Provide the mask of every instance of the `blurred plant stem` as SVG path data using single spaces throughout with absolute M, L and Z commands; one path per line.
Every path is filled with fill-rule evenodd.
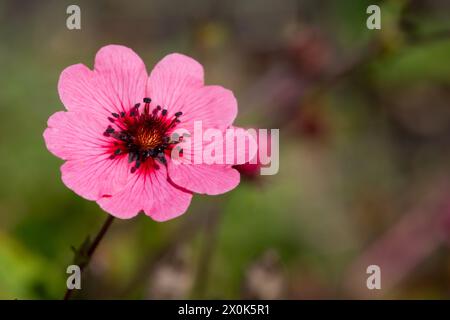
M 204 299 L 205 292 L 207 288 L 209 272 L 211 263 L 211 259 L 213 255 L 222 215 L 222 210 L 218 207 L 213 209 L 213 211 L 206 217 L 205 230 L 204 245 L 201 251 L 196 275 L 195 276 L 195 282 L 193 288 L 193 292 L 196 298 Z
M 111 225 L 114 220 L 113 216 L 108 214 L 108 216 L 101 228 L 95 237 L 93 242 L 90 242 L 89 237 L 87 239 L 81 246 L 79 250 L 75 250 L 75 256 L 74 261 L 79 267 L 82 275 L 83 270 L 87 267 L 96 249 Z M 64 300 L 69 300 L 72 295 L 74 290 L 67 288 L 64 296 Z
M 155 271 L 159 263 L 169 254 L 173 252 L 183 244 L 189 243 L 195 235 L 203 229 L 207 231 L 204 241 L 205 245 L 201 250 L 199 259 L 198 270 L 195 276 L 195 283 L 191 291 L 196 296 L 202 294 L 204 288 L 206 288 L 206 275 L 209 271 L 210 258 L 211 258 L 222 212 L 221 206 L 220 202 L 211 204 L 208 208 L 203 210 L 195 215 L 189 215 L 176 229 L 168 242 L 164 244 L 157 250 L 150 250 L 134 273 L 134 277 L 125 285 L 124 289 L 117 293 L 120 296 L 129 296 L 138 292 L 137 288 L 141 288 L 148 283 L 148 279 Z M 203 282 L 200 286 L 198 283 L 200 276 Z
M 190 241 L 192 238 L 203 224 L 206 219 L 205 213 L 198 213 L 200 214 L 188 216 L 184 222 L 180 224 L 169 241 L 160 247 L 157 251 L 151 250 L 146 254 L 142 264 L 136 269 L 135 275 L 120 293 L 121 296 L 129 296 L 145 283 L 148 277 L 154 270 L 158 262 L 169 252 L 171 252 L 181 244 Z

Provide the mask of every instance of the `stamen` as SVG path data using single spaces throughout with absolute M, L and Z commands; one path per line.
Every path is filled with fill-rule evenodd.
M 156 116 L 158 112 L 161 108 L 159 105 L 154 109 L 153 110 L 152 112 L 153 116 Z
M 174 127 L 176 124 L 180 122 L 181 121 L 177 118 L 175 118 L 171 121 L 170 126 L 170 128 Z
M 145 161 L 150 161 L 150 168 L 157 170 L 160 168 L 160 164 L 167 165 L 166 155 L 181 141 L 183 137 L 176 133 L 171 133 L 174 127 L 181 121 L 178 118 L 183 114 L 180 110 L 174 114 L 172 118 L 167 118 L 168 110 L 158 105 L 150 112 L 150 104 L 152 100 L 146 96 L 143 100 L 144 106 L 143 111 L 139 112 L 139 108 L 142 103 L 137 103 L 129 109 L 118 113 L 114 112 L 107 118 L 110 122 L 114 123 L 114 127 L 109 124 L 104 132 L 104 136 L 114 139 L 111 144 L 115 147 L 111 151 L 110 159 L 114 159 L 118 156 L 124 154 L 128 154 L 128 162 L 135 164 L 130 169 L 132 173 L 136 172 L 142 165 Z M 180 157 L 183 151 L 180 147 L 179 151 Z
M 137 156 L 134 152 L 130 152 L 128 158 L 128 162 L 131 163 L 136 160 L 137 160 L 138 157 Z
M 156 158 L 158 160 L 163 164 L 166 165 L 167 163 L 164 153 L 161 152 L 160 154 L 159 152 Z
M 133 117 L 134 115 L 139 116 L 139 111 L 140 103 L 137 103 L 134 107 L 132 113 L 133 111 Z
M 105 131 L 105 133 L 106 133 L 110 134 L 114 132 L 115 130 L 109 125 Z
M 178 133 L 174 132 L 176 133 L 173 133 L 171 139 L 172 137 L 172 141 L 178 141 L 180 137 Z

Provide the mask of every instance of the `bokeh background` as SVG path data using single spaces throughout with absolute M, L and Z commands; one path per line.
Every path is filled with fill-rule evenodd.
M 74 296 L 83 299 L 232 298 L 278 299 L 381 298 L 450 298 L 450 59 L 450 2 L 445 0 L 327 1 L 300 0 L 104 1 L 0 1 L 0 299 L 61 299 L 65 291 L 66 269 L 75 257 L 71 247 L 79 247 L 88 235 L 94 236 L 107 216 L 95 203 L 83 200 L 62 184 L 58 167 L 63 163 L 46 150 L 42 136 L 48 116 L 63 108 L 56 90 L 59 73 L 67 66 L 81 62 L 91 67 L 97 49 L 112 42 L 132 47 L 150 68 L 166 54 L 177 51 L 192 56 L 204 65 L 208 84 L 219 84 L 233 90 L 239 102 L 238 126 L 280 129 L 280 172 L 274 176 L 243 175 L 240 186 L 228 194 L 214 197 L 196 196 L 187 214 L 170 222 L 157 223 L 143 215 L 131 220 L 116 220 L 100 245 L 82 279 L 83 290 Z M 371 4 L 381 5 L 382 30 L 366 29 L 366 7 Z M 66 29 L 66 7 L 72 3 L 81 6 L 81 30 Z M 380 265 L 382 290 L 366 289 L 366 267 L 372 264 Z

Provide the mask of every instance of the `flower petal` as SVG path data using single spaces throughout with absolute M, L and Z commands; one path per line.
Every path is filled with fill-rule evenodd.
M 230 126 L 236 118 L 238 108 L 236 99 L 231 91 L 219 86 L 204 86 L 204 87 L 193 89 L 183 97 L 185 98 L 180 100 L 180 104 L 173 112 L 181 111 L 184 113 L 180 118 L 181 121 L 177 128 L 182 128 L 192 133 L 194 129 L 194 122 L 197 121 L 202 126 L 203 130 L 210 128 L 215 128 L 223 130 Z
M 204 80 L 203 68 L 198 62 L 191 58 L 180 54 L 170 54 L 160 61 L 152 71 L 149 78 L 147 90 L 148 94 L 152 99 L 154 106 L 159 105 L 168 110 L 168 115 L 171 116 L 180 111 L 184 114 L 180 118 L 181 122 L 178 127 L 182 127 L 188 130 L 193 130 L 193 121 L 202 121 L 204 128 L 214 127 L 224 129 L 232 124 L 237 114 L 237 102 L 232 92 L 220 86 L 204 86 Z
M 141 101 L 145 94 L 145 90 L 147 79 L 147 73 L 144 63 L 136 53 L 127 47 L 116 45 L 109 45 L 100 49 L 97 54 L 95 60 L 95 66 L 93 71 L 81 64 L 73 65 L 67 68 L 61 73 L 58 85 L 58 89 L 61 100 L 68 110 L 84 111 L 91 113 L 97 113 L 105 117 L 109 116 L 111 112 L 118 112 L 127 110 L 136 103 Z
M 92 157 L 68 161 L 61 166 L 62 178 L 65 185 L 79 195 L 89 200 L 97 200 L 105 196 L 117 193 L 125 187 L 130 169 L 128 162 L 124 157 L 113 159 L 109 159 L 108 155 Z
M 229 166 L 225 165 L 188 164 L 181 163 L 177 164 L 172 161 L 168 161 L 169 177 L 176 185 L 196 193 L 214 195 L 225 193 L 235 188 L 240 183 L 240 176 L 238 171 Z
M 153 196 L 153 203 L 150 210 L 144 209 L 146 215 L 157 221 L 166 221 L 174 218 L 186 212 L 191 201 L 192 197 L 192 193 L 187 190 L 184 190 L 175 185 L 168 179 L 167 170 L 163 165 L 162 167 L 151 175 L 151 184 L 148 184 L 151 188 Z
M 231 164 L 236 165 L 245 163 L 249 162 L 257 155 L 258 147 L 257 138 L 258 140 L 257 130 L 253 129 L 246 129 L 236 126 L 232 126 L 227 129 L 225 144 L 225 150 L 224 155 L 226 164 Z
M 162 106 L 176 113 L 178 110 L 173 111 L 180 103 L 180 99 L 182 99 L 188 90 L 203 87 L 204 76 L 203 67 L 195 60 L 187 56 L 176 53 L 168 55 L 158 62 L 152 71 L 149 78 L 147 88 L 147 92 L 154 103 Z
M 160 170 L 153 170 L 150 172 L 144 168 L 135 174 L 129 181 L 123 190 L 109 197 L 105 197 L 97 201 L 100 206 L 106 211 L 119 218 L 126 219 L 134 217 L 139 212 L 143 210 L 145 214 L 157 221 L 165 221 L 176 217 L 184 213 L 187 209 L 190 203 L 192 197 L 192 193 L 174 186 L 167 178 L 167 171 L 164 166 L 160 166 Z
M 74 159 L 78 159 L 89 156 L 101 155 L 105 153 L 105 148 L 109 143 L 102 134 L 107 126 L 102 119 L 98 119 L 98 117 L 87 113 L 69 112 L 60 111 L 53 114 L 48 120 L 48 126 L 43 135 L 48 150 L 57 156 L 65 160 Z
M 253 129 L 248 129 L 232 126 L 224 130 L 212 128 L 200 131 L 195 130 L 193 135 L 183 137 L 183 140 L 178 143 L 176 148 L 173 149 L 171 156 L 174 161 L 186 164 L 200 164 L 235 165 L 250 162 L 256 156 L 258 147 L 257 140 L 257 132 Z M 185 130 L 177 128 L 172 134 L 172 136 L 177 135 L 182 136 Z M 179 156 L 179 150 L 183 150 L 183 156 Z
M 118 158 L 113 160 L 109 159 L 110 154 L 108 150 L 109 143 L 102 134 L 105 127 L 97 117 L 86 113 L 70 112 L 65 112 L 61 111 L 54 114 L 48 119 L 48 127 L 44 133 L 44 139 L 48 149 L 57 156 L 67 161 L 61 168 L 63 182 L 71 189 L 82 197 L 92 200 L 96 200 L 105 194 L 112 194 L 123 188 L 127 180 L 129 166 L 126 160 Z

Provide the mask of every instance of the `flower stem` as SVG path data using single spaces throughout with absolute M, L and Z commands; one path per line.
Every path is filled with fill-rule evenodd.
M 79 266 L 80 268 L 81 274 L 83 271 L 88 265 L 96 249 L 106 233 L 114 220 L 114 218 L 112 215 L 108 215 L 107 219 L 106 219 L 101 228 L 87 250 L 86 258 L 87 258 L 85 262 Z M 71 297 L 74 290 L 75 289 L 71 289 L 67 288 L 67 289 L 64 296 L 64 300 L 69 300 Z

